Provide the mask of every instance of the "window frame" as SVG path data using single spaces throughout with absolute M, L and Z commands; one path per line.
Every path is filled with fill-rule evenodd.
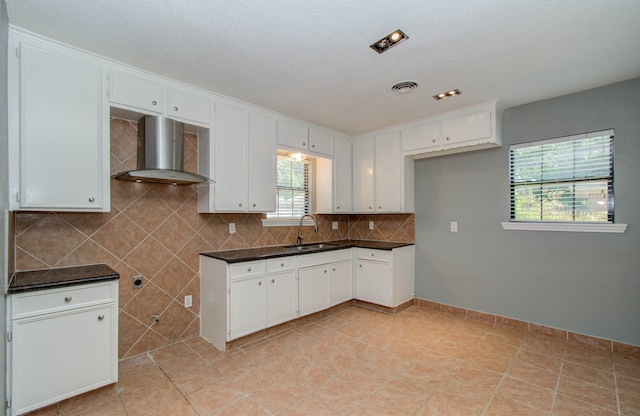
M 610 129 L 575 135 L 534 141 L 510 145 L 508 153 L 509 161 L 508 165 L 509 171 L 509 221 L 501 223 L 503 229 L 509 230 L 560 231 L 585 232 L 609 232 L 620 233 L 626 230 L 626 224 L 615 224 L 613 208 L 614 178 L 614 130 Z M 601 221 L 565 221 L 545 220 L 517 219 L 513 218 L 515 198 L 514 193 L 517 187 L 521 186 L 527 182 L 516 183 L 513 179 L 513 163 L 512 152 L 520 148 L 534 147 L 583 139 L 610 136 L 611 141 L 610 159 L 610 175 L 606 175 L 608 194 L 607 222 Z M 565 183 L 569 182 L 575 184 L 587 181 L 591 179 L 585 176 L 576 178 L 572 180 L 560 179 L 556 181 L 546 181 L 542 179 L 532 182 L 532 184 L 538 183 L 542 186 L 544 184 Z
M 303 214 L 292 216 L 277 216 L 273 213 L 277 213 L 278 205 L 278 192 L 279 188 L 288 189 L 290 188 L 278 186 L 278 181 L 276 177 L 276 211 L 265 214 L 265 218 L 262 220 L 263 226 L 278 226 L 299 225 L 299 220 Z M 305 214 L 311 213 L 313 206 L 313 169 L 313 159 L 307 158 L 299 163 L 304 163 L 306 171 L 306 199 Z M 278 160 L 289 160 L 292 162 L 297 162 L 286 154 L 284 154 L 279 151 L 277 157 L 276 164 Z M 276 166 L 276 176 L 278 171 Z

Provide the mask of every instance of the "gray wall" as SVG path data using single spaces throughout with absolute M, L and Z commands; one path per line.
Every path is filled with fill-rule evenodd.
M 640 345 L 640 78 L 604 87 L 507 109 L 503 113 L 502 148 L 492 149 L 416 161 L 416 293 L 419 298 L 627 343 Z M 504 231 L 499 223 L 509 219 L 508 144 L 606 129 L 615 128 L 615 222 L 629 224 L 626 234 L 616 234 L 521 231 Z M 449 227 L 454 220 L 459 222 L 459 233 L 451 233 Z
M 7 63 L 8 23 L 5 0 L 0 0 L 0 55 L 5 59 L 0 59 L 0 103 L 0 232 L 3 236 L 0 240 L 0 280 L 3 284 L 2 288 L 4 293 L 4 283 L 7 279 L 6 273 L 7 267 L 7 259 L 6 252 L 8 244 L 8 236 L 5 230 L 5 213 L 8 207 L 8 173 L 7 168 L 8 162 L 7 115 Z M 6 397 L 5 390 L 5 343 L 1 341 L 0 350 L 0 373 L 2 376 L 0 382 L 0 393 L 2 397 Z M 5 319 L 5 299 L 4 295 L 0 295 L 0 320 L 4 325 Z M 0 402 L 4 403 L 4 398 Z

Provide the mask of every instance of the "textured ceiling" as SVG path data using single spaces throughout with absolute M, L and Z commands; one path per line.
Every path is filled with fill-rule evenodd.
M 494 99 L 507 107 L 574 92 L 640 76 L 640 0 L 535 0 L 398 0 L 394 2 L 374 0 L 108 0 L 6 0 L 10 24 L 108 57 L 213 91 L 351 134 L 360 133 Z M 410 38 L 380 56 L 367 46 L 396 29 L 402 29 Z M 388 90 L 394 83 L 405 80 L 418 80 L 422 86 L 409 94 L 397 95 Z M 437 103 L 430 96 L 452 88 L 463 90 L 461 96 Z

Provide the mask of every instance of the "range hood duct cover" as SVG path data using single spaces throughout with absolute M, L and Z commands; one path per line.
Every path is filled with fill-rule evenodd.
M 150 183 L 156 183 L 178 185 L 207 184 L 214 183 L 214 181 L 203 176 L 183 171 L 184 147 L 184 124 L 166 117 L 147 115 L 140 119 L 138 134 L 137 161 L 137 170 L 118 173 L 112 177 L 121 180 Z

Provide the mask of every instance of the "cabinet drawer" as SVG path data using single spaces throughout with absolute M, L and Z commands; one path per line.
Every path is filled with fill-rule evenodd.
M 230 265 L 230 278 L 233 279 L 241 277 L 246 277 L 260 275 L 265 273 L 265 261 L 261 260 L 257 260 L 259 261 L 245 262 Z
M 272 273 L 282 271 L 295 269 L 296 265 L 296 256 L 287 256 L 289 257 L 284 257 L 268 260 L 266 266 L 267 273 Z
M 358 259 L 362 259 L 391 262 L 392 258 L 392 250 L 381 250 L 362 248 L 358 248 L 358 253 L 357 255 Z
M 12 296 L 12 318 L 15 319 L 60 311 L 93 305 L 114 302 L 116 298 L 117 294 L 115 289 L 116 285 L 112 283 L 105 284 L 97 284 L 74 286 L 66 288 L 29 292 Z

